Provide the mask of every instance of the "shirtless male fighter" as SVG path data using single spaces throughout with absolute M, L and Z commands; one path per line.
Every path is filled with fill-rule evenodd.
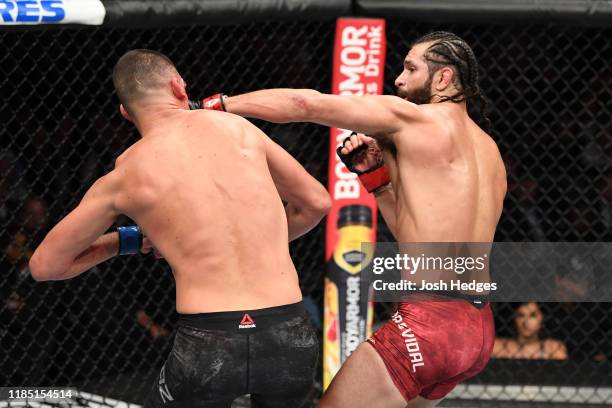
M 331 204 L 327 191 L 292 157 L 243 117 L 221 112 L 189 110 L 185 83 L 170 60 L 162 54 L 147 50 L 134 50 L 123 55 L 114 68 L 113 79 L 123 115 L 135 124 L 142 138 L 118 158 L 114 170 L 96 181 L 76 208 L 52 229 L 30 259 L 31 275 L 38 281 L 69 279 L 116 255 L 139 252 L 143 233 L 149 241 L 146 249 L 156 248 L 171 266 L 176 281 L 176 308 L 180 316 L 173 348 L 146 403 L 146 407 L 229 407 L 236 397 L 250 392 L 254 407 L 298 407 L 311 405 L 311 392 L 319 345 L 316 335 L 305 314 L 296 271 L 289 254 L 288 243 L 313 228 L 327 212 Z M 137 223 L 142 232 L 135 226 L 104 234 L 119 214 L 125 214 Z
M 467 104 L 483 100 L 478 83 L 478 64 L 473 52 L 465 41 L 450 32 L 436 32 L 415 40 L 404 61 L 404 69 L 395 82 L 399 96 L 339 96 L 322 94 L 313 90 L 271 89 L 230 97 L 218 95 L 205 99 L 203 108 L 224 108 L 229 112 L 279 123 L 292 122 L 312 122 L 344 129 L 350 129 L 372 136 L 381 146 L 384 161 L 363 169 L 370 155 L 361 153 L 365 147 L 376 153 L 377 147 L 373 140 L 362 135 L 355 135 L 346 140 L 339 153 L 348 168 L 358 172 L 368 191 L 375 192 L 378 205 L 397 242 L 492 242 L 501 211 L 506 189 L 505 169 L 496 144 L 468 115 Z M 459 383 L 476 374 L 488 363 L 494 340 L 493 317 L 488 303 L 453 299 L 445 302 L 436 301 L 401 303 L 395 315 L 365 343 L 352 353 L 334 379 L 320 403 L 319 407 L 432 407 Z M 405 336 L 417 341 L 422 359 L 419 364 L 412 364 Z

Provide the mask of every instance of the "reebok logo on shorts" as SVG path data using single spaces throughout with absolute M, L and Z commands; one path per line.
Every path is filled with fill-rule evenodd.
M 239 329 L 243 329 L 254 328 L 256 327 L 254 320 L 250 317 L 248 313 L 245 313 L 242 319 L 242 320 L 238 326 Z
M 404 338 L 404 342 L 410 358 L 410 362 L 412 363 L 412 371 L 416 373 L 416 368 L 420 366 L 424 366 L 423 357 L 417 340 L 411 328 L 408 328 L 398 310 L 392 317 L 392 319 L 399 329 L 403 338 Z

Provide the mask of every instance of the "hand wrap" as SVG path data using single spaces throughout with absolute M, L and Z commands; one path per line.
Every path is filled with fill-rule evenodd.
M 219 93 L 206 98 L 201 101 L 196 101 L 190 100 L 188 101 L 190 110 L 202 109 L 209 110 L 226 111 L 224 101 L 225 95 Z
M 348 170 L 358 175 L 361 182 L 365 188 L 370 193 L 375 193 L 379 190 L 388 185 L 391 181 L 388 169 L 381 157 L 378 163 L 367 169 L 362 171 L 356 169 L 353 163 L 353 160 L 356 155 L 361 154 L 370 147 L 365 143 L 347 154 L 343 154 L 341 151 L 344 147 L 345 143 L 351 139 L 349 135 L 337 149 L 337 153 L 340 159 L 346 166 Z M 355 135 L 357 133 L 353 132 L 351 136 Z
M 131 226 L 125 226 L 117 227 L 117 231 L 119 234 L 119 255 L 130 255 L 139 253 L 139 252 L 142 247 L 143 236 L 140 229 L 136 224 Z

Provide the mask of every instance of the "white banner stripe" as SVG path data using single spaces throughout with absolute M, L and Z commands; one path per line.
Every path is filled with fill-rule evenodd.
M 100 0 L 4 0 L 0 2 L 0 25 L 36 25 L 59 24 L 68 24 L 101 25 L 104 20 L 106 12 L 105 8 Z

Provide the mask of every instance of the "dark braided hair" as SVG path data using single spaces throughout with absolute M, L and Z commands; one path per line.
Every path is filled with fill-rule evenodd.
M 486 113 L 489 107 L 489 103 L 483 94 L 479 86 L 478 62 L 472 49 L 465 41 L 453 33 L 441 31 L 436 31 L 423 36 L 417 39 L 411 46 L 423 43 L 432 42 L 425 52 L 424 57 L 429 69 L 430 75 L 445 66 L 453 67 L 455 74 L 453 78 L 453 83 L 458 90 L 455 95 L 439 97 L 441 102 L 447 101 L 458 102 L 467 101 L 469 110 L 474 102 L 480 105 L 478 112 L 486 130 L 490 130 L 491 122 Z

